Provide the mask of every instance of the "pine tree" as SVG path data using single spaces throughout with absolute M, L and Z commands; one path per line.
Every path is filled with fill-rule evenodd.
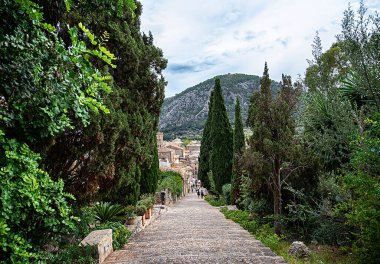
M 222 192 L 222 186 L 231 181 L 233 153 L 233 138 L 231 126 L 229 122 L 220 84 L 220 80 L 216 78 L 215 84 L 212 109 L 211 132 L 212 148 L 210 158 L 210 166 L 215 184 L 216 190 L 220 195 Z
M 210 154 L 212 147 L 211 136 L 211 128 L 212 112 L 213 92 L 212 90 L 210 94 L 208 115 L 204 128 L 201 143 L 200 153 L 199 160 L 198 179 L 200 179 L 204 187 L 210 190 L 210 184 L 209 180 L 208 173 L 210 170 Z
M 236 204 L 240 197 L 241 173 L 242 173 L 241 168 L 241 157 L 243 153 L 245 146 L 245 142 L 242 119 L 240 103 L 239 99 L 237 97 L 235 108 L 235 126 L 233 136 L 233 167 L 232 178 L 231 185 L 232 183 L 231 192 L 231 200 L 232 204 Z

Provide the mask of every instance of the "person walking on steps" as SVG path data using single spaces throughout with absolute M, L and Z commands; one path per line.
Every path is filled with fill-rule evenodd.
M 198 188 L 197 191 L 197 195 L 199 199 L 200 194 L 200 190 Z
M 204 193 L 202 189 L 200 194 L 202 199 L 203 199 L 204 195 Z

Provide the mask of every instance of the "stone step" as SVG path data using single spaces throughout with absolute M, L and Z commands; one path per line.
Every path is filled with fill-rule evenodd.
M 198 198 L 195 193 L 189 195 L 170 207 L 167 212 L 133 237 L 128 244 L 124 246 L 122 250 L 115 251 L 106 259 L 105 263 L 203 263 L 259 263 L 268 264 L 270 263 L 281 264 L 287 263 L 284 259 L 276 255 L 267 247 L 257 240 L 248 232 L 232 221 L 225 218 L 223 214 L 217 208 L 213 207 L 202 199 Z

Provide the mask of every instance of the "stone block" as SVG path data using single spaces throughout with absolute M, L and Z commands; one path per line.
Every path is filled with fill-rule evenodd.
M 289 248 L 288 253 L 288 254 L 297 258 L 304 259 L 306 259 L 305 260 L 310 258 L 310 251 L 309 249 L 303 242 L 299 241 L 294 241 Z
M 93 231 L 85 238 L 81 241 L 80 245 L 92 245 L 97 246 L 98 255 L 99 261 L 99 263 L 102 263 L 108 256 L 113 250 L 112 243 L 112 229 L 106 229 L 102 230 L 97 230 Z

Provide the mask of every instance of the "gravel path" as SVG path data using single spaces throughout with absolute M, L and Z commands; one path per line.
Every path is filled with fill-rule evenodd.
M 213 207 L 202 199 L 198 198 L 195 193 L 187 196 L 168 209 L 170 210 L 145 229 L 132 238 L 129 242 L 122 250 L 118 250 L 112 253 L 106 260 L 106 264 L 117 263 L 212 263 L 271 263 L 282 264 L 286 263 L 284 259 L 276 255 L 268 248 L 233 221 L 226 219 L 222 213 L 217 208 Z

